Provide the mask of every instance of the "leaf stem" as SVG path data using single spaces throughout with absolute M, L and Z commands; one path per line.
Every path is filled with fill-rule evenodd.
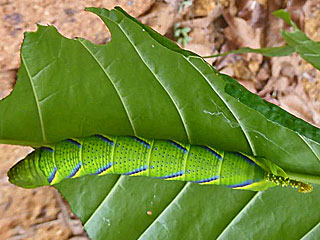
M 230 51 L 218 54 L 207 56 L 202 56 L 202 58 L 213 58 L 221 56 L 225 56 L 229 54 L 234 54 L 253 53 L 258 53 L 268 57 L 285 56 L 287 56 L 295 52 L 295 48 L 292 46 L 286 45 L 282 45 L 284 46 L 276 47 L 254 48 L 252 48 L 246 47 Z
M 225 56 L 232 53 L 233 52 L 224 52 L 226 53 L 212 55 L 206 56 L 200 56 L 203 58 L 214 58 L 222 56 Z
M 308 175 L 297 173 L 286 172 L 289 178 L 292 179 L 304 182 L 307 182 L 315 184 L 320 184 L 320 176 L 316 176 Z

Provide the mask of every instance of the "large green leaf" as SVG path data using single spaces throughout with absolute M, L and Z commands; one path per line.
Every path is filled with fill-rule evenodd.
M 316 179 L 320 174 L 320 161 L 319 130 L 283 111 L 276 106 L 259 104 L 260 112 L 247 106 L 225 92 L 226 83 L 234 83 L 237 91 L 248 93 L 225 76 L 221 75 L 197 55 L 181 49 L 175 44 L 134 19 L 118 8 L 111 11 L 103 9 L 90 8 L 89 10 L 100 16 L 112 33 L 112 41 L 106 45 L 95 45 L 84 39 L 66 39 L 59 34 L 54 27 L 39 27 L 36 33 L 27 33 L 21 51 L 22 64 L 19 71 L 17 84 L 11 95 L 0 102 L 0 140 L 4 143 L 29 144 L 35 146 L 58 141 L 68 137 L 81 137 L 96 133 L 137 135 L 145 137 L 171 139 L 198 144 L 207 144 L 226 150 L 238 151 L 267 157 L 289 172 L 298 173 L 307 178 Z M 263 192 L 238 191 L 219 187 L 206 187 L 178 182 L 168 182 L 140 177 L 132 178 L 113 176 L 99 177 L 88 176 L 63 182 L 57 186 L 70 203 L 73 210 L 82 220 L 90 236 L 96 239 L 134 239 L 141 235 L 142 239 L 173 239 L 188 238 L 211 239 L 220 235 L 221 239 L 231 239 L 238 235 L 244 239 L 259 235 L 266 239 L 288 237 L 292 239 L 303 235 L 319 223 L 320 213 L 314 209 L 320 197 L 318 188 L 309 195 L 299 194 L 293 190 L 276 188 Z M 308 236 L 319 236 L 317 225 Z M 267 117 L 261 112 L 266 111 L 275 118 Z M 276 121 L 278 117 L 288 119 L 285 121 Z

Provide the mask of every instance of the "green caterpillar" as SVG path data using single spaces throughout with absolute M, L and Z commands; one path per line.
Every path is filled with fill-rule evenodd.
M 233 152 L 227 152 L 206 146 L 183 144 L 170 140 L 151 140 L 130 136 L 117 136 L 95 135 L 86 138 L 76 139 L 68 139 L 49 147 L 42 147 L 32 152 L 24 159 L 11 168 L 8 173 L 9 182 L 25 188 L 33 188 L 48 185 L 54 185 L 67 178 L 74 178 L 89 174 L 93 175 L 118 174 L 133 176 L 148 176 L 168 180 L 177 180 L 193 182 L 201 184 L 211 184 L 222 185 L 236 189 L 244 189 L 258 191 L 277 185 L 298 187 L 300 192 L 312 192 L 312 186 L 306 183 L 290 179 L 282 169 L 265 158 L 249 156 L 241 153 Z

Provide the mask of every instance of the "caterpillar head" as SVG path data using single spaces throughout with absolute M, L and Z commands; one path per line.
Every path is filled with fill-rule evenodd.
M 20 161 L 9 170 L 7 174 L 11 183 L 24 188 L 35 188 L 41 186 L 48 185 L 48 182 L 45 176 L 42 171 L 41 171 L 37 165 L 39 161 L 40 157 L 40 152 L 38 151 L 33 151 L 33 152 L 29 154 L 26 158 Z

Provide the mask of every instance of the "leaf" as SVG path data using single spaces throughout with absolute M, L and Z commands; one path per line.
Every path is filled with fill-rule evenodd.
M 315 68 L 320 69 L 320 42 L 315 42 L 306 36 L 306 34 L 301 31 L 291 19 L 290 13 L 287 12 L 283 10 L 279 10 L 273 13 L 273 14 L 283 19 L 284 20 L 293 27 L 293 31 L 292 32 L 282 31 L 282 36 L 288 45 L 292 46 L 299 55 L 304 59 L 313 65 Z
M 289 12 L 288 12 L 283 9 L 281 9 L 274 11 L 272 14 L 272 15 L 277 16 L 284 20 L 287 24 L 291 25 L 295 28 L 297 29 L 298 28 L 294 22 L 292 20 Z
M 207 144 L 226 150 L 239 151 L 250 154 L 265 156 L 289 172 L 298 173 L 305 177 L 320 176 L 319 145 L 319 130 L 303 122 L 307 130 L 296 129 L 292 123 L 278 122 L 245 105 L 225 92 L 226 83 L 234 81 L 220 74 L 196 54 L 180 49 L 177 45 L 131 17 L 119 8 L 110 11 L 96 8 L 87 9 L 100 16 L 112 33 L 112 40 L 106 45 L 95 45 L 84 39 L 66 39 L 59 34 L 54 27 L 39 27 L 36 33 L 27 33 L 21 51 L 22 64 L 19 71 L 17 84 L 10 96 L 0 102 L 0 138 L 2 143 L 29 144 L 36 146 L 61 140 L 70 137 L 81 137 L 98 133 L 116 135 L 137 135 L 149 138 L 170 139 L 197 144 Z M 264 192 L 237 191 L 221 187 L 204 187 L 194 184 L 179 182 L 169 182 L 139 177 L 133 178 L 113 176 L 98 177 L 89 176 L 81 178 L 63 181 L 57 187 L 70 203 L 72 210 L 79 215 L 91 237 L 95 239 L 134 239 L 141 235 L 141 239 L 175 239 L 188 238 L 205 239 L 209 238 L 232 239 L 234 235 L 278 238 L 302 236 L 318 223 L 320 213 L 314 210 L 320 198 L 318 187 L 313 193 L 306 195 L 299 194 L 292 189 L 275 188 Z M 269 106 L 259 105 L 277 116 L 292 118 L 274 105 Z M 316 228 L 309 234 L 318 234 Z

